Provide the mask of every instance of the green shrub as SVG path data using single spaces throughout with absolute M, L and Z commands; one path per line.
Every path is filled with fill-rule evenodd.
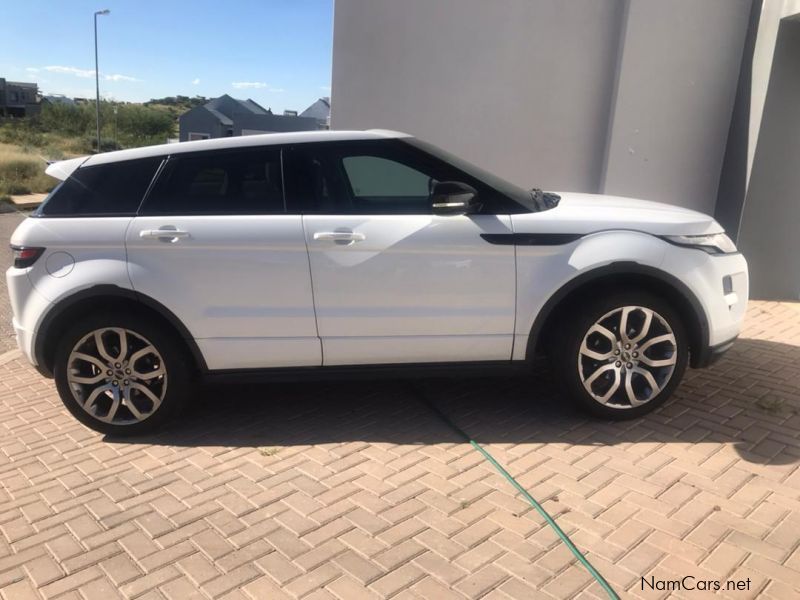
M 34 160 L 21 159 L 20 158 L 4 161 L 0 161 L 0 179 L 11 180 L 18 180 L 33 178 L 42 168 L 38 161 Z
M 24 195 L 32 193 L 31 188 L 21 183 L 2 180 L 0 180 L 0 194 L 17 195 Z

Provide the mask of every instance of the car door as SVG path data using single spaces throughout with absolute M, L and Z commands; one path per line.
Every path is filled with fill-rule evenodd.
M 232 369 L 321 365 L 321 349 L 316 330 L 308 261 L 300 214 L 286 214 L 282 185 L 280 149 L 260 147 L 242 150 L 176 154 L 169 159 L 127 233 L 127 252 L 130 278 L 134 289 L 160 302 L 177 316 L 193 335 L 210 369 Z
M 286 150 L 284 157 L 288 202 L 303 213 L 303 225 L 309 253 L 318 330 L 323 345 L 323 365 L 414 363 L 511 360 L 515 313 L 515 271 L 513 246 L 488 244 L 480 235 L 511 233 L 510 217 L 506 214 L 433 215 L 429 195 L 434 181 L 461 179 L 462 173 L 393 140 L 375 142 L 308 144 Z

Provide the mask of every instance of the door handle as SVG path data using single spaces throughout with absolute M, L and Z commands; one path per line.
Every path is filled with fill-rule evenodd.
M 191 237 L 188 231 L 179 230 L 171 226 L 165 226 L 159 229 L 143 230 L 139 232 L 139 237 L 143 239 L 155 239 L 174 242 L 180 239 Z
M 358 242 L 366 240 L 366 236 L 362 233 L 354 232 L 349 232 L 336 231 L 332 232 L 317 232 L 313 234 L 313 239 L 316 241 L 352 242 Z

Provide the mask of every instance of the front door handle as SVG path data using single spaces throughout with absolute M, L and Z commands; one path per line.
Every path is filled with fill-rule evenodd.
M 346 242 L 350 243 L 363 241 L 366 240 L 366 236 L 362 233 L 354 232 L 334 231 L 332 232 L 317 232 L 313 234 L 313 239 L 316 241 L 323 241 Z
M 181 239 L 190 237 L 190 233 L 187 231 L 180 230 L 172 226 L 164 226 L 158 229 L 145 230 L 139 231 L 139 237 L 143 239 L 157 239 L 162 241 L 175 242 Z

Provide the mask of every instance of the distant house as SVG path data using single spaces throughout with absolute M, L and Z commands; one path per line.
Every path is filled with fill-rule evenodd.
M 300 116 L 305 117 L 316 118 L 322 129 L 329 129 L 330 123 L 330 119 L 331 105 L 329 97 L 322 97 L 315 102 L 301 113 Z
M 71 106 L 75 106 L 75 100 L 69 97 L 59 94 L 54 94 L 52 95 L 46 95 L 42 97 L 42 103 L 45 104 L 58 105 Z
M 0 116 L 26 117 L 38 115 L 41 108 L 38 87 L 36 83 L 17 82 L 7 81 L 3 78 L 0 78 Z
M 179 140 L 184 141 L 278 132 L 318 130 L 319 126 L 316 119 L 307 117 L 286 115 L 277 115 L 252 100 L 237 100 L 226 94 L 188 111 L 179 117 Z

